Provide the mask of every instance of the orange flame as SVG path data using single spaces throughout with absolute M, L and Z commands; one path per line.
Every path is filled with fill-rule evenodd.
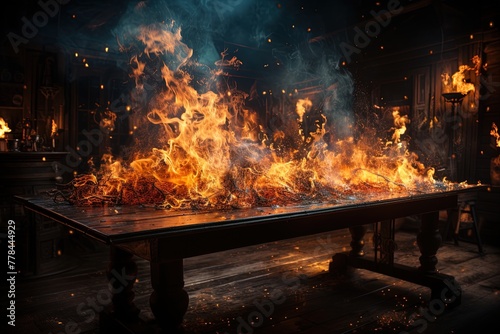
M 58 125 L 56 123 L 54 119 L 52 119 L 51 124 L 51 137 L 53 138 L 57 136 L 58 129 Z
M 495 139 L 496 143 L 496 147 L 500 147 L 500 134 L 498 133 L 498 129 L 497 125 L 493 122 L 492 124 L 492 128 L 490 132 L 490 135 Z
M 11 132 L 11 130 L 8 126 L 8 125 L 2 117 L 0 117 L 0 138 L 5 138 L 5 133 Z
M 361 134 L 359 138 L 338 139 L 327 125 L 335 123 L 310 98 L 286 97 L 293 100 L 274 116 L 279 122 L 272 130 L 257 112 L 246 107 L 244 103 L 248 95 L 233 88 L 214 89 L 210 86 L 222 72 L 220 68 L 213 71 L 213 78 L 201 89 L 196 90 L 192 84 L 193 78 L 184 65 L 191 63 L 192 50 L 183 43 L 179 28 L 164 24 L 140 28 L 139 39 L 145 47 L 141 53 L 132 57 L 131 75 L 136 83 L 134 94 L 149 95 L 148 85 L 153 79 L 162 84 L 161 90 L 147 99 L 147 105 L 143 105 L 131 115 L 131 123 L 138 127 L 133 133 L 135 142 L 127 159 L 104 155 L 99 169 L 95 169 L 93 174 L 77 176 L 72 184 L 73 188 L 71 200 L 79 204 L 121 203 L 126 204 L 154 204 L 172 208 L 235 208 L 321 201 L 335 201 L 338 197 L 364 192 L 418 192 L 423 187 L 428 191 L 437 183 L 433 178 L 434 170 L 419 163 L 417 155 L 408 151 L 402 141 L 409 119 L 394 109 L 392 145 L 386 145 L 370 131 Z M 223 58 L 218 67 L 239 66 L 243 64 L 234 58 L 228 61 L 223 60 L 226 54 L 222 53 Z M 161 58 L 160 71 L 151 71 L 151 63 L 157 64 Z
M 480 63 L 480 59 L 477 55 L 473 57 L 474 68 L 467 65 L 460 65 L 457 72 L 456 72 L 451 76 L 447 73 L 442 74 L 443 92 L 447 93 L 452 92 L 457 92 L 467 95 L 470 91 L 475 92 L 475 86 L 473 83 L 467 82 L 466 77 L 466 73 L 469 71 L 473 71 L 477 72 Z

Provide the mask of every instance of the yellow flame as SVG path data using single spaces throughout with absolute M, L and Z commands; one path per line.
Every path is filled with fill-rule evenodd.
M 134 144 L 127 159 L 104 155 L 99 168 L 94 168 L 92 175 L 82 175 L 75 178 L 73 197 L 78 204 L 114 202 L 129 204 L 157 204 L 174 208 L 198 207 L 213 208 L 235 208 L 329 200 L 359 192 L 399 192 L 417 191 L 435 183 L 433 178 L 434 170 L 423 165 L 415 154 L 406 150 L 402 139 L 409 121 L 408 116 L 400 114 L 398 109 L 393 110 L 392 142 L 387 145 L 371 131 L 364 132 L 359 137 L 337 138 L 329 126 L 339 119 L 329 119 L 312 99 L 283 95 L 283 99 L 291 99 L 278 113 L 273 114 L 275 125 L 271 127 L 258 112 L 244 106 L 249 95 L 234 88 L 210 87 L 223 72 L 220 67 L 237 67 L 242 64 L 235 58 L 224 60 L 227 54 L 221 53 L 222 58 L 204 89 L 195 89 L 192 84 L 193 78 L 184 66 L 191 61 L 192 50 L 182 42 L 180 30 L 173 25 L 159 24 L 140 28 L 138 37 L 145 47 L 141 53 L 131 58 L 131 75 L 136 83 L 134 94 L 148 94 L 147 83 L 153 73 L 162 84 L 157 94 L 148 97 L 147 102 L 130 115 L 130 123 L 134 125 Z M 150 71 L 151 63 L 157 64 L 162 59 L 157 71 Z
M 459 67 L 459 71 L 453 74 L 452 77 L 453 82 L 452 84 L 455 90 L 456 91 L 461 93 L 465 95 L 472 91 L 475 91 L 475 87 L 474 84 L 466 82 L 465 76 L 465 72 L 474 69 L 466 65 L 462 65 L 460 66 Z
M 478 66 L 480 66 L 480 59 L 477 55 L 472 58 L 475 67 L 471 67 L 467 65 L 460 65 L 457 72 L 450 76 L 447 72 L 442 74 L 443 92 L 447 93 L 452 92 L 458 92 L 466 96 L 470 91 L 475 92 L 475 86 L 473 83 L 467 82 L 466 75 L 467 71 L 474 71 L 478 74 Z
M 500 134 L 498 133 L 498 129 L 497 125 L 493 122 L 492 124 L 492 128 L 490 132 L 490 135 L 493 136 L 496 142 L 496 147 L 500 147 Z
M 51 137 L 55 137 L 57 134 L 58 130 L 58 126 L 55 121 L 56 120 L 52 119 L 51 124 Z
M 5 133 L 11 132 L 11 130 L 8 126 L 8 125 L 2 117 L 0 117 L 0 138 L 5 138 Z
M 395 144 L 399 144 L 401 136 L 406 132 L 406 125 L 409 123 L 409 119 L 407 115 L 402 116 L 399 114 L 399 110 L 397 108 L 392 111 L 393 118 L 394 120 L 393 134 L 392 139 Z

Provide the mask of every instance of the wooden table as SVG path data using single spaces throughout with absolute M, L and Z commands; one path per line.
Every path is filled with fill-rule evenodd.
M 150 261 L 152 292 L 150 304 L 158 326 L 169 332 L 180 331 L 188 305 L 188 295 L 184 288 L 183 259 L 204 254 L 340 229 L 349 228 L 352 238 L 349 252 L 334 255 L 330 264 L 330 272 L 338 272 L 350 266 L 374 271 L 429 287 L 431 291 L 431 301 L 448 308 L 459 305 L 461 301 L 461 289 L 452 276 L 436 272 L 437 252 L 441 244 L 441 235 L 439 231 L 439 211 L 457 206 L 458 191 L 442 191 L 430 193 L 407 196 L 396 195 L 354 197 L 329 203 L 284 207 L 268 207 L 222 211 L 174 211 L 141 206 L 76 207 L 68 204 L 56 203 L 50 198 L 36 198 L 16 197 L 16 201 L 32 212 L 43 215 L 110 246 L 111 255 L 108 276 L 113 295 L 112 302 L 112 312 L 106 314 L 107 324 L 101 322 L 101 326 L 109 326 L 110 319 L 126 322 L 137 317 L 139 312 L 134 303 L 133 285 L 137 275 L 137 267 L 133 259 L 134 255 Z M 419 268 L 403 266 L 394 263 L 394 218 L 420 215 L 422 228 L 416 237 L 421 254 Z M 366 224 L 382 222 L 380 231 L 375 239 L 376 256 L 373 260 L 365 259 L 363 251 Z

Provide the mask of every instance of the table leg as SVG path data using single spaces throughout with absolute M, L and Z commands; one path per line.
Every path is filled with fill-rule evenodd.
M 417 243 L 421 253 L 419 268 L 394 263 L 393 258 L 393 254 L 389 255 L 391 261 L 378 261 L 370 260 L 365 258 L 363 249 L 364 245 L 364 235 L 366 231 L 366 226 L 354 226 L 349 229 L 351 233 L 351 251 L 338 253 L 333 256 L 329 266 L 330 272 L 334 274 L 341 274 L 345 272 L 348 267 L 364 269 L 390 276 L 428 287 L 431 289 L 431 296 L 430 303 L 433 307 L 452 308 L 461 304 L 461 289 L 459 284 L 455 280 L 453 276 L 446 275 L 438 272 L 436 266 L 438 261 L 436 256 L 438 248 L 441 246 L 442 238 L 439 232 L 439 212 L 432 212 L 421 215 L 421 230 L 417 236 Z M 393 253 L 396 248 L 394 245 L 386 251 Z M 391 235 L 395 231 L 389 231 Z M 392 230 L 395 224 L 392 224 Z
M 189 300 L 188 293 L 184 290 L 183 267 L 183 259 L 178 259 L 159 263 L 155 262 L 151 262 L 151 285 L 154 290 L 150 297 L 150 305 L 156 321 L 161 328 L 169 333 L 182 332 L 182 325 L 183 319 L 188 307 Z
M 420 264 L 419 269 L 426 273 L 432 273 L 436 272 L 436 266 L 438 262 L 436 255 L 439 248 L 442 242 L 442 237 L 439 230 L 439 212 L 432 212 L 421 215 L 421 230 L 417 236 L 417 242 L 421 255 L 419 258 Z
M 351 248 L 350 255 L 352 256 L 361 257 L 359 256 L 364 256 L 364 247 L 365 243 L 364 238 L 365 235 L 367 230 L 367 226 L 365 225 L 357 225 L 355 226 L 349 227 L 349 229 L 351 236 L 351 240 L 350 244 Z
M 133 258 L 133 254 L 121 249 L 112 246 L 110 250 L 110 262 L 107 273 L 107 277 L 109 281 L 109 285 L 112 295 L 112 310 L 114 317 L 127 320 L 136 319 L 140 311 L 133 302 L 135 295 L 133 288 L 137 275 L 137 266 Z
M 367 225 L 355 225 L 357 226 L 348 227 L 351 235 L 351 243 L 350 241 L 351 250 L 347 253 L 338 253 L 333 256 L 331 261 L 329 264 L 329 272 L 334 275 L 344 274 L 349 266 L 349 258 L 363 258 L 365 253 L 364 252 L 364 247 L 365 243 L 364 239 L 367 229 Z

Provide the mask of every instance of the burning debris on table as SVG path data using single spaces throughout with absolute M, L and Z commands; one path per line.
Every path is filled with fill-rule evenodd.
M 408 148 L 408 142 L 403 139 L 409 119 L 396 108 L 392 110 L 392 135 L 384 141 L 373 128 L 357 132 L 351 124 L 344 124 L 334 116 L 336 92 L 340 84 L 325 87 L 325 96 L 301 96 L 296 93 L 282 94 L 279 110 L 259 110 L 250 106 L 255 94 L 242 92 L 226 81 L 227 67 L 240 67 L 244 62 L 234 58 L 225 61 L 226 52 L 221 53 L 222 59 L 207 76 L 199 78 L 198 64 L 192 59 L 193 51 L 182 40 L 181 29 L 173 23 L 144 25 L 137 30 L 137 39 L 130 45 L 120 40 L 123 52 L 130 55 L 131 73 L 135 86 L 131 93 L 134 104 L 129 115 L 134 141 L 122 158 L 106 153 L 88 174 L 78 175 L 57 193 L 56 198 L 77 205 L 153 205 L 166 208 L 202 208 L 207 209 L 242 208 L 300 203 L 329 202 L 360 193 L 401 193 L 405 195 L 446 189 L 447 183 L 434 180 L 434 168 L 425 166 Z M 340 127 L 351 136 L 339 136 L 335 129 Z

